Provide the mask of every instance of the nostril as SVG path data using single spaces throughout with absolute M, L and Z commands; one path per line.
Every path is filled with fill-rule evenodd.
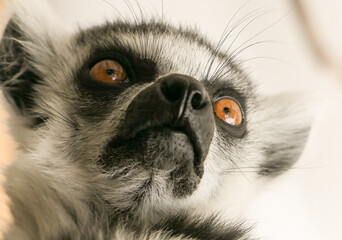
M 184 87 L 183 85 L 178 83 L 178 82 L 167 81 L 163 81 L 161 84 L 160 88 L 162 93 L 167 100 L 171 102 L 175 102 L 182 99 L 184 94 Z
M 200 110 L 204 108 L 208 102 L 209 99 L 206 93 L 204 86 L 198 81 L 190 77 L 176 74 L 170 75 L 162 79 L 159 84 L 159 93 L 161 98 L 167 106 L 177 107 L 180 112 L 178 115 L 180 116 L 186 109 L 191 112 L 193 110 Z
M 192 108 L 198 110 L 200 109 L 205 105 L 203 93 L 199 91 L 195 91 L 192 93 L 191 100 L 191 104 Z

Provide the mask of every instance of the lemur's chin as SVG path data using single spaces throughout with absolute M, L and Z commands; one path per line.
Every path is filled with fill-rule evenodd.
M 131 161 L 138 162 L 140 167 L 146 170 L 150 174 L 152 178 L 162 173 L 166 180 L 167 188 L 172 189 L 173 196 L 177 198 L 185 197 L 192 194 L 197 188 L 203 174 L 203 162 L 200 161 L 200 149 L 196 146 L 195 142 L 185 130 L 177 128 L 163 126 L 144 129 L 131 138 L 123 140 L 119 137 L 109 143 L 100 161 L 105 169 L 110 171 L 118 166 L 123 166 Z
M 185 197 L 192 194 L 197 188 L 203 173 L 203 165 L 199 160 L 199 151 L 191 137 L 184 131 L 180 129 L 176 129 L 169 127 L 162 127 L 158 128 L 154 128 L 143 131 L 138 134 L 135 140 L 141 143 L 143 156 L 141 156 L 144 165 L 154 170 L 161 170 L 167 173 L 169 182 L 173 188 L 173 195 L 176 197 Z

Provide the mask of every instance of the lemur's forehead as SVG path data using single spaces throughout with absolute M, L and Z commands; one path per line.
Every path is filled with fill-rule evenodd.
M 218 84 L 222 82 L 239 91 L 248 95 L 253 89 L 250 82 L 244 74 L 234 62 L 232 58 L 222 50 L 222 51 L 197 34 L 189 30 L 177 29 L 165 24 L 151 22 L 147 23 L 131 24 L 116 22 L 83 30 L 77 35 L 74 47 L 78 48 L 83 53 L 79 60 L 80 65 L 99 52 L 112 51 L 122 51 L 130 54 L 137 58 L 145 60 L 150 60 L 156 64 L 159 76 L 170 73 L 178 73 L 192 76 L 200 81 L 214 81 Z

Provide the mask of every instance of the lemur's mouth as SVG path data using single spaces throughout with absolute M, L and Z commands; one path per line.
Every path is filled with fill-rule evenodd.
M 164 152 L 164 158 L 161 163 L 157 162 L 154 163 L 154 167 L 161 169 L 165 169 L 165 162 L 172 162 L 168 164 L 172 164 L 179 165 L 188 164 L 193 165 L 195 173 L 201 178 L 203 174 L 203 170 L 200 166 L 200 149 L 197 145 L 196 140 L 188 130 L 184 128 L 165 125 L 165 126 L 150 128 L 144 130 L 138 133 L 136 136 L 138 138 L 145 135 L 148 137 L 147 144 L 148 145 L 157 143 L 156 149 L 160 148 L 160 150 Z

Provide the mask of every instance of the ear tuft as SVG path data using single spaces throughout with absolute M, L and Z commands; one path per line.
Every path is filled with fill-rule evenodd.
M 67 38 L 65 33 L 69 33 L 53 11 L 46 0 L 30 0 L 30 4 L 23 0 L 11 0 L 7 6 L 9 12 L 13 14 L 5 30 L 0 43 L 0 86 L 3 90 L 6 99 L 17 113 L 28 115 L 33 104 L 34 86 L 40 82 L 44 71 L 48 71 L 46 64 L 53 60 L 62 44 Z
M 314 112 L 314 106 L 310 107 L 313 103 L 307 93 L 301 92 L 295 93 L 284 93 L 269 97 L 261 102 L 260 107 L 253 112 L 254 117 L 258 119 L 257 122 L 256 135 L 263 147 L 262 148 L 265 158 L 259 165 L 259 175 L 266 176 L 276 176 L 291 168 L 294 163 L 298 160 L 305 146 L 309 134 Z
M 4 94 L 8 102 L 23 114 L 25 109 L 29 109 L 32 104 L 33 84 L 38 81 L 38 77 L 32 67 L 25 59 L 28 57 L 23 50 L 20 41 L 23 41 L 23 35 L 13 20 L 11 20 L 6 29 L 0 45 L 0 80 Z

